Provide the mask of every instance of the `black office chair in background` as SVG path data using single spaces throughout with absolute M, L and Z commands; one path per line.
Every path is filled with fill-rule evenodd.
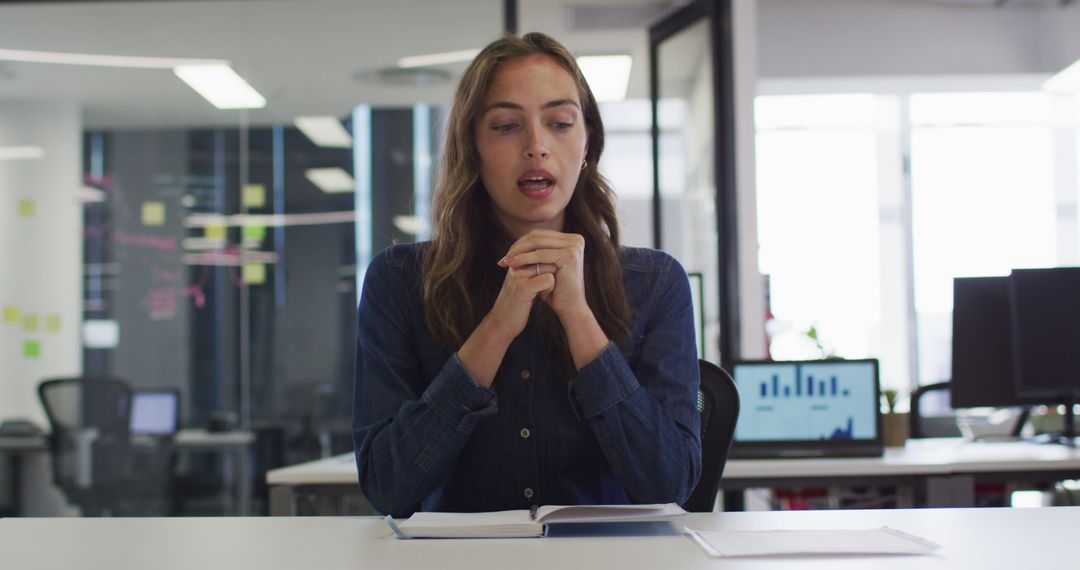
M 79 506 L 85 516 L 131 516 L 167 514 L 174 456 L 171 440 L 167 438 L 133 442 L 130 431 L 132 390 L 125 382 L 112 378 L 94 378 L 78 377 L 47 380 L 38 385 L 38 394 L 51 426 L 49 441 L 54 481 L 71 503 Z
M 701 420 L 702 460 L 701 476 L 697 485 L 682 507 L 691 512 L 713 512 L 721 478 L 732 443 L 739 412 L 739 397 L 735 383 L 728 373 L 718 366 L 703 360 L 699 360 L 701 382 L 697 402 Z
M 957 416 L 949 405 L 950 383 L 946 382 L 937 383 L 919 386 L 910 396 L 909 430 L 909 437 L 914 439 L 934 437 L 959 437 L 961 433 L 957 425 Z M 943 414 L 930 415 L 926 413 L 926 399 L 939 398 L 937 409 L 948 410 Z

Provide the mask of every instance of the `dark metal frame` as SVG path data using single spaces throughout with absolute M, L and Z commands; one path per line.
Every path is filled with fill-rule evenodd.
M 650 91 L 652 122 L 653 194 L 653 241 L 656 248 L 662 248 L 661 203 L 659 172 L 659 136 L 658 111 L 659 85 L 658 54 L 662 43 L 704 18 L 709 20 L 713 68 L 715 113 L 714 172 L 716 191 L 716 208 L 718 235 L 720 331 L 719 346 L 722 367 L 729 368 L 740 356 L 739 275 L 735 159 L 733 25 L 731 0 L 696 0 L 667 14 L 649 27 Z

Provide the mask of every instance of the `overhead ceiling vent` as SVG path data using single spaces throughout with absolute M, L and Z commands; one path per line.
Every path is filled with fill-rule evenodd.
M 685 4 L 685 2 L 653 2 L 653 3 L 634 5 L 575 5 L 565 6 L 563 10 L 566 31 L 593 31 L 643 29 L 678 5 Z

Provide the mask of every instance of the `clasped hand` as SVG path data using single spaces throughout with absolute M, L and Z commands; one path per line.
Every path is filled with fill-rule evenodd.
M 510 335 L 517 336 L 526 326 L 534 300 L 538 298 L 547 303 L 565 323 L 568 316 L 580 312 L 589 311 L 584 290 L 583 267 L 585 240 L 581 235 L 565 233 L 550 230 L 532 230 L 513 244 L 499 265 L 508 269 L 503 285 L 490 313 Z

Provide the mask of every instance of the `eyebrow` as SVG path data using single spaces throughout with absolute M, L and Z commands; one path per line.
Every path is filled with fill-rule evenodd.
M 481 114 L 481 116 L 493 109 L 499 108 L 523 111 L 524 107 L 516 103 L 501 101 L 503 102 L 496 102 L 484 108 Z M 557 99 L 548 102 L 542 105 L 540 109 L 545 110 L 566 105 L 570 105 L 576 107 L 580 110 L 579 104 L 575 101 L 571 99 Z

